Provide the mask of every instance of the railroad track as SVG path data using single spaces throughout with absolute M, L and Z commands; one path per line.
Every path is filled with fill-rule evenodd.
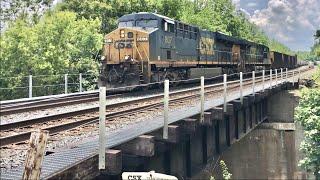
M 59 107 L 91 102 L 95 102 L 98 101 L 98 92 L 92 92 L 94 93 L 84 94 L 80 94 L 68 96 L 60 97 L 49 98 L 40 100 L 33 100 L 33 99 L 21 102 L 15 103 L 5 103 L 7 104 L 2 103 L 1 106 L 1 114 L 2 116 L 26 112 L 31 111 L 40 110 Z M 198 83 L 199 79 L 194 79 L 192 80 L 175 81 L 171 83 L 173 83 L 181 86 L 181 82 L 188 84 L 193 84 Z M 222 80 L 222 76 L 217 76 L 208 81 L 212 83 L 221 82 Z M 107 91 L 113 92 L 112 93 L 112 95 L 108 95 L 109 99 L 115 96 L 117 97 L 121 96 L 121 94 L 117 94 L 116 89 L 111 89 Z M 245 78 L 249 78 L 251 77 L 251 73 L 244 73 L 244 80 Z M 239 77 L 235 74 L 231 75 L 230 74 L 231 79 L 236 79 Z M 159 84 L 161 83 L 150 83 L 150 85 Z M 257 77 L 261 76 L 261 72 L 260 75 L 258 72 Z M 150 87 L 147 83 L 146 85 L 142 85 Z M 124 86 L 123 88 L 119 88 L 121 89 L 125 88 Z M 123 91 L 126 92 L 126 90 Z
M 66 130 L 86 124 L 95 122 L 98 118 L 98 107 L 94 107 L 76 111 L 37 118 L 24 121 L 20 121 L 12 123 L 4 124 L 0 125 L 1 135 L 0 141 L 2 146 L 23 141 L 28 140 L 32 131 L 39 128 L 49 130 L 50 133 L 55 133 Z M 125 116 L 142 111 L 154 108 L 162 107 L 162 102 L 163 94 L 160 94 L 138 99 L 107 105 L 107 119 L 111 120 L 118 117 Z M 169 93 L 171 98 L 170 103 L 175 103 L 175 101 L 183 101 L 189 99 L 193 99 L 199 97 L 199 87 L 196 87 L 185 90 L 181 90 Z M 221 92 L 223 88 L 219 87 L 223 83 L 218 83 L 220 84 L 208 85 L 205 87 L 206 95 L 214 93 Z M 229 90 L 231 89 L 238 88 L 238 80 L 234 81 L 229 81 L 228 86 Z M 245 79 L 243 85 L 246 86 L 252 84 L 251 79 Z M 262 77 L 257 77 L 256 83 L 262 82 Z M 264 81 L 268 81 L 270 77 L 266 77 Z M 289 71 L 288 77 L 292 76 Z
M 79 121 L 87 119 L 87 123 L 80 124 L 72 126 L 72 124 L 68 127 L 63 127 L 66 122 L 65 119 L 58 119 L 55 123 L 49 124 L 52 120 L 46 121 L 47 125 L 40 126 L 40 124 L 34 124 L 34 129 L 43 128 L 48 128 L 61 125 L 63 125 L 59 131 L 58 126 L 55 132 L 51 130 L 47 148 L 47 153 L 53 153 L 62 149 L 76 147 L 80 143 L 90 141 L 98 135 L 98 126 L 99 126 L 97 114 L 91 116 L 77 115 Z M 107 131 L 113 131 L 144 120 L 161 115 L 163 112 L 162 94 L 159 94 L 160 100 L 157 101 L 153 100 L 150 104 L 149 108 L 141 106 L 148 105 L 145 103 L 137 103 L 136 110 L 134 111 L 132 106 L 125 106 L 128 110 L 126 115 L 123 110 L 125 110 L 123 106 L 118 109 L 114 109 L 115 112 L 119 111 L 119 115 L 111 117 L 112 109 L 107 109 L 107 118 L 106 127 Z M 1 169 L 10 169 L 24 164 L 28 147 L 28 143 L 29 135 L 25 141 L 21 141 L 6 145 L 0 147 L 1 151 Z M 172 96 L 174 92 L 170 92 L 170 98 L 171 100 L 169 106 L 170 109 L 178 108 L 198 104 L 200 99 L 199 94 L 201 88 L 193 88 L 194 93 L 185 94 L 183 95 L 193 96 L 188 99 L 181 96 L 177 97 Z M 212 87 L 211 89 L 206 88 L 206 98 L 219 98 L 223 95 L 222 88 L 222 84 L 221 83 L 217 85 L 210 85 L 205 87 Z M 228 82 L 228 93 L 239 93 L 239 88 L 236 84 L 232 87 L 233 82 Z M 12 135 L 17 135 L 23 131 L 19 132 L 17 128 L 12 128 Z M 248 81 L 244 81 L 244 87 L 249 88 L 252 82 Z M 262 79 L 256 78 L 256 85 L 260 84 Z M 265 78 L 266 84 L 268 84 L 269 78 Z M 182 100 L 172 100 L 180 97 Z M 92 117 L 91 122 L 88 118 Z M 273 81 L 275 82 L 275 77 L 273 77 Z M 192 90 L 191 89 L 183 90 L 184 91 Z M 278 75 L 278 79 L 280 79 L 280 75 Z M 151 103 L 155 103 L 153 107 Z M 26 128 L 24 132 L 28 132 Z M 14 130 L 17 133 L 13 134 Z M 303 73 L 301 77 L 305 76 Z M 212 90 L 212 93 L 208 92 Z M 1 135 L 0 137 L 5 137 Z
M 88 124 L 97 123 L 99 118 L 98 113 L 99 107 L 94 107 L 81 110 L 38 118 L 0 125 L 1 135 L 0 142 L 0 146 L 4 146 L 25 141 L 29 139 L 31 132 L 36 129 L 43 129 L 48 130 L 50 134 L 54 134 Z M 164 94 L 159 94 L 143 98 L 121 102 L 113 104 L 107 105 L 107 122 L 112 122 L 112 120 L 121 117 L 125 117 L 137 113 L 154 109 L 161 109 L 163 105 L 162 99 Z M 200 97 L 199 95 L 200 87 L 196 87 L 185 90 L 181 90 L 170 93 L 170 105 L 180 104 L 188 100 L 196 99 Z M 205 95 L 208 96 L 223 92 L 222 83 L 211 85 L 205 86 Z M 239 88 L 239 81 L 228 81 L 228 92 Z M 243 83 L 243 87 L 252 85 L 252 79 L 246 79 Z M 255 84 L 262 83 L 262 77 L 258 77 Z M 266 82 L 270 80 L 267 76 L 265 79 Z M 290 73 L 288 77 L 293 76 Z M 276 80 L 274 76 L 272 80 Z
M 36 110 L 46 109 L 51 108 L 64 106 L 76 104 L 90 102 L 99 100 L 98 99 L 98 94 L 96 91 L 95 93 L 85 94 L 76 95 L 64 97 L 50 98 L 37 101 L 24 102 L 15 104 L 16 103 L 10 104 L 1 104 L 1 115 L 7 115 L 24 112 Z

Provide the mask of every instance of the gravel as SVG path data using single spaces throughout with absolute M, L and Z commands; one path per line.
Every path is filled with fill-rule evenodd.
M 98 123 L 93 123 L 91 124 L 85 125 L 66 131 L 51 135 L 47 144 L 46 152 L 56 152 L 62 149 L 75 147 L 79 144 L 93 139 L 98 136 Z M 1 147 L 1 155 L 0 159 L 1 165 L 1 170 L 4 170 L 14 168 L 23 165 L 26 156 L 28 145 L 26 144 L 16 144 L 18 145 L 13 145 Z M 107 131 L 111 131 L 120 129 L 131 125 L 132 124 L 152 118 L 158 116 L 162 115 L 163 111 L 163 107 L 157 107 L 146 111 L 137 113 L 133 113 L 125 117 L 120 117 L 107 122 L 106 127 Z M 98 102 L 94 102 L 90 103 L 86 103 L 75 105 L 49 109 L 51 110 L 35 111 L 31 112 L 5 116 L 1 121 L 4 122 L 11 122 L 17 119 L 23 119 L 42 116 L 61 112 L 72 111 L 83 108 L 94 107 L 98 106 Z M 199 100 L 198 98 L 196 99 L 185 100 L 180 103 L 172 104 L 170 106 L 170 111 L 176 110 L 182 108 L 195 106 Z M 133 97 L 118 98 L 111 101 L 107 100 L 107 104 L 126 101 L 139 98 L 139 96 L 131 96 Z M 208 95 L 206 98 L 212 99 L 216 97 L 221 97 L 222 92 L 219 92 Z M 238 91 L 237 87 L 236 89 L 228 90 L 228 93 L 233 93 L 234 91 Z M 149 95 L 153 95 L 158 94 L 161 92 L 155 92 Z M 252 88 L 248 86 L 244 88 Z M 140 95 L 142 97 L 146 96 Z

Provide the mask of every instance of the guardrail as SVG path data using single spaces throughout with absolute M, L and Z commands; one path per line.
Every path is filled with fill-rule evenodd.
M 0 99 L 1 101 L 6 100 L 25 98 L 32 98 L 42 96 L 60 94 L 65 94 L 79 92 L 83 92 L 88 90 L 92 90 L 96 89 L 98 76 L 94 74 L 84 73 L 80 73 L 78 74 L 68 74 L 46 75 L 31 75 L 27 76 L 5 77 L 0 77 L 0 92 L 1 94 Z

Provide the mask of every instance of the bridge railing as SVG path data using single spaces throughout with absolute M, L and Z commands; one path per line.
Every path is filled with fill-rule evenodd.
M 61 94 L 65 94 L 79 92 L 83 92 L 89 90 L 93 90 L 97 88 L 97 83 L 98 77 L 96 74 L 86 73 L 82 73 L 78 74 L 68 74 L 46 75 L 32 75 L 26 76 L 4 77 L 0 77 L 0 101 L 24 98 L 30 98 L 42 96 Z
M 29 98 L 49 95 L 64 94 L 94 90 L 98 88 L 98 75 L 89 73 L 78 74 L 69 74 L 47 75 L 26 76 L 6 77 L 0 77 L 0 101 L 7 100 L 17 99 L 22 98 Z M 185 82 L 200 81 L 200 77 L 195 79 L 181 80 L 178 82 Z M 243 77 L 247 77 L 252 75 L 252 72 L 243 73 Z M 164 82 L 156 82 L 154 83 L 144 84 L 143 86 L 148 86 L 154 84 L 160 84 Z M 126 86 L 124 87 L 107 89 L 110 91 L 117 89 L 124 89 L 130 86 Z M 209 78 L 205 78 L 206 81 L 211 79 L 215 79 L 223 75 L 215 77 Z M 275 75 L 276 71 L 280 73 L 280 69 L 276 70 L 274 68 L 272 72 Z M 256 76 L 261 75 L 262 71 L 256 71 Z M 237 73 L 228 75 L 229 76 L 240 76 Z M 265 70 L 265 74 L 269 74 L 271 70 Z M 134 85 L 133 87 L 141 86 L 142 85 Z M 169 83 L 173 83 L 176 81 L 172 81 Z

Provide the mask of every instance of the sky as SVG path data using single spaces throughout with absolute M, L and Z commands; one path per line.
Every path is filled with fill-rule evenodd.
M 232 0 L 236 6 L 236 8 L 244 12 L 251 22 L 255 23 L 258 26 L 270 37 L 275 39 L 284 44 L 294 51 L 301 50 L 310 50 L 310 48 L 313 44 L 314 40 L 313 36 L 316 30 L 316 29 L 320 29 L 320 0 Z

